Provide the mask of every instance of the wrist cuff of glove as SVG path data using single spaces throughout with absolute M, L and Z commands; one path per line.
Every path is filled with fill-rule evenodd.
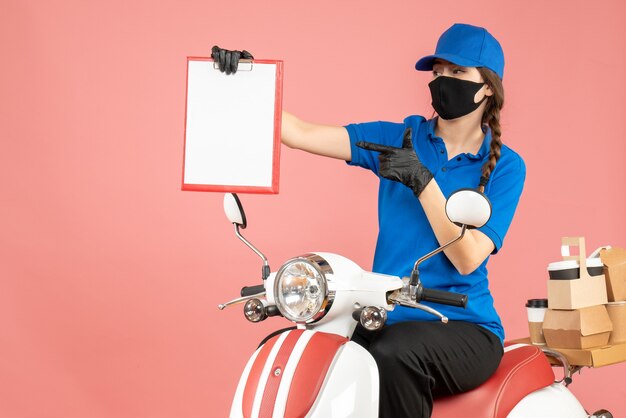
M 423 170 L 419 170 L 415 174 L 415 178 L 414 185 L 412 189 L 416 197 L 420 197 L 419 196 L 429 183 L 434 177 L 432 173 L 427 169 L 424 168 Z

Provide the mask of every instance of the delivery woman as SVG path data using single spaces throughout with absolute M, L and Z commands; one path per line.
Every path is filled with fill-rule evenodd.
M 400 307 L 389 313 L 387 325 L 375 334 L 357 327 L 353 340 L 368 348 L 379 366 L 380 382 L 380 417 L 430 417 L 434 397 L 467 391 L 483 383 L 497 368 L 503 353 L 504 332 L 489 290 L 486 265 L 490 255 L 499 252 L 521 195 L 525 178 L 525 166 L 521 157 L 501 142 L 500 112 L 503 105 L 503 86 L 504 55 L 499 42 L 484 28 L 456 23 L 441 35 L 434 54 L 426 56 L 417 61 L 415 69 L 433 72 L 429 86 L 436 117 L 410 116 L 398 123 L 381 121 L 341 126 L 331 126 L 308 123 L 284 111 L 282 123 L 282 141 L 286 146 L 321 155 L 345 160 L 348 164 L 368 169 L 380 178 L 378 208 L 379 232 L 372 271 L 404 277 L 409 275 L 415 260 L 459 235 L 459 228 L 449 221 L 445 213 L 446 197 L 460 188 L 479 188 L 491 200 L 493 215 L 485 226 L 468 232 L 461 241 L 420 265 L 420 277 L 425 287 L 467 294 L 469 302 L 466 310 L 440 305 L 436 308 L 451 320 L 447 325 L 420 310 Z M 214 47 L 213 54 L 223 70 L 234 73 L 232 64 L 239 53 Z

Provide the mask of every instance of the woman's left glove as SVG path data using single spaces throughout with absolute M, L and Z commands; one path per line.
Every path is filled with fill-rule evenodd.
M 417 198 L 434 176 L 423 164 L 417 156 L 413 147 L 411 136 L 412 132 L 411 128 L 407 128 L 404 133 L 402 149 L 363 141 L 356 142 L 356 146 L 371 151 L 380 152 L 379 159 L 379 172 L 380 176 L 390 180 L 401 182 L 412 190 Z
M 245 50 L 241 51 L 236 50 L 232 50 L 222 49 L 216 45 L 212 47 L 212 52 L 211 57 L 218 63 L 220 71 L 225 72 L 227 74 L 236 73 L 238 68 L 239 60 L 242 59 L 253 59 L 252 54 Z

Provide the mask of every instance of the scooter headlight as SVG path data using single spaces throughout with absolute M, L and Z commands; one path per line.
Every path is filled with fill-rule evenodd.
M 274 285 L 274 293 L 277 307 L 283 316 L 292 321 L 302 323 L 309 323 L 319 320 L 326 313 L 329 302 L 329 292 L 326 274 L 333 274 L 327 262 L 320 256 L 312 254 L 293 259 L 284 264 L 277 273 Z

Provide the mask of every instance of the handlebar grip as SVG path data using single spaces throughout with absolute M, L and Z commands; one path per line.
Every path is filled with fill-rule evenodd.
M 423 288 L 421 294 L 420 300 L 436 303 L 459 307 L 465 308 L 468 300 L 468 296 L 463 294 L 432 289 Z
M 251 296 L 265 291 L 264 283 L 260 285 L 248 286 L 244 286 L 241 290 L 241 296 L 244 297 Z

